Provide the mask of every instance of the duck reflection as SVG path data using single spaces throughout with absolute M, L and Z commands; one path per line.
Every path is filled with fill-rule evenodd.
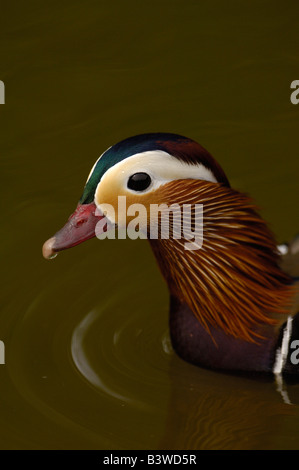
M 171 389 L 165 433 L 160 443 L 160 448 L 170 450 L 178 449 L 191 450 L 219 450 L 234 449 L 239 450 L 285 448 L 290 445 L 298 448 L 299 440 L 293 443 L 294 435 L 290 436 L 290 440 L 288 445 L 279 441 L 282 433 L 289 434 L 286 418 L 298 415 L 299 393 L 299 383 L 293 379 L 287 379 L 280 376 L 275 380 L 274 376 L 256 375 L 232 375 L 201 369 L 190 365 L 173 356 L 170 366 Z

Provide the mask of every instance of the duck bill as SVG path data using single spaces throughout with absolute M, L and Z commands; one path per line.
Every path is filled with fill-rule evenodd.
M 51 238 L 44 243 L 43 248 L 43 255 L 45 259 L 50 259 L 56 256 L 58 252 L 59 252 L 77 245 L 96 236 L 96 226 L 99 221 L 105 217 L 100 214 L 94 203 L 88 204 L 79 204 L 73 214 L 69 218 L 66 224 Z M 105 232 L 105 227 L 101 230 Z

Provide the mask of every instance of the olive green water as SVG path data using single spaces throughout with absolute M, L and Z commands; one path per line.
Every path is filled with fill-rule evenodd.
M 76 205 L 91 166 L 105 149 L 123 138 L 143 132 L 164 131 L 180 133 L 198 141 L 216 157 L 228 174 L 232 185 L 253 195 L 281 242 L 299 231 L 298 208 L 298 153 L 299 107 L 290 103 L 290 83 L 299 77 L 299 38 L 297 1 L 138 1 L 56 1 L 1 2 L 0 78 L 6 84 L 6 105 L 0 105 L 1 153 L 1 293 L 0 338 L 5 344 L 6 363 L 0 366 L 0 449 L 299 449 L 299 385 L 287 385 L 281 393 L 275 383 L 203 370 L 184 363 L 171 350 L 168 333 L 168 293 L 146 240 L 99 241 L 95 239 L 61 254 L 54 261 L 45 261 L 41 255 L 41 244 L 62 226 Z

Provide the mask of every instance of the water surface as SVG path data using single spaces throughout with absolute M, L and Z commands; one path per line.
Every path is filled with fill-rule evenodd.
M 233 186 L 252 194 L 281 242 L 298 233 L 298 140 L 299 108 L 290 103 L 290 83 L 298 78 L 298 2 L 254 1 L 249 2 L 173 0 L 112 2 L 87 1 L 41 2 L 31 0 L 16 6 L 7 2 L 1 6 L 0 78 L 6 84 L 6 104 L 0 106 L 1 144 L 1 293 L 0 338 L 5 343 L 6 365 L 0 365 L 0 448 L 5 449 L 299 449 L 299 386 L 291 385 L 281 390 L 275 382 L 222 374 L 197 368 L 183 362 L 172 352 L 168 334 L 168 294 L 148 244 L 144 240 L 91 241 L 61 254 L 49 263 L 41 257 L 41 244 L 60 227 L 75 208 L 91 166 L 105 149 L 123 138 L 143 132 L 177 132 L 197 140 L 215 156 L 227 173 Z

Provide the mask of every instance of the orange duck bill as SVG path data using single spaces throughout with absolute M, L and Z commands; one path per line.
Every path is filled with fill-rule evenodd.
M 97 223 L 105 217 L 100 214 L 94 203 L 90 203 L 88 204 L 79 204 L 73 214 L 69 218 L 67 222 L 62 229 L 61 229 L 51 238 L 44 243 L 42 250 L 44 258 L 49 259 L 55 257 L 59 252 L 77 245 L 96 236 L 95 232 Z M 106 225 L 104 225 L 102 231 L 106 231 Z

